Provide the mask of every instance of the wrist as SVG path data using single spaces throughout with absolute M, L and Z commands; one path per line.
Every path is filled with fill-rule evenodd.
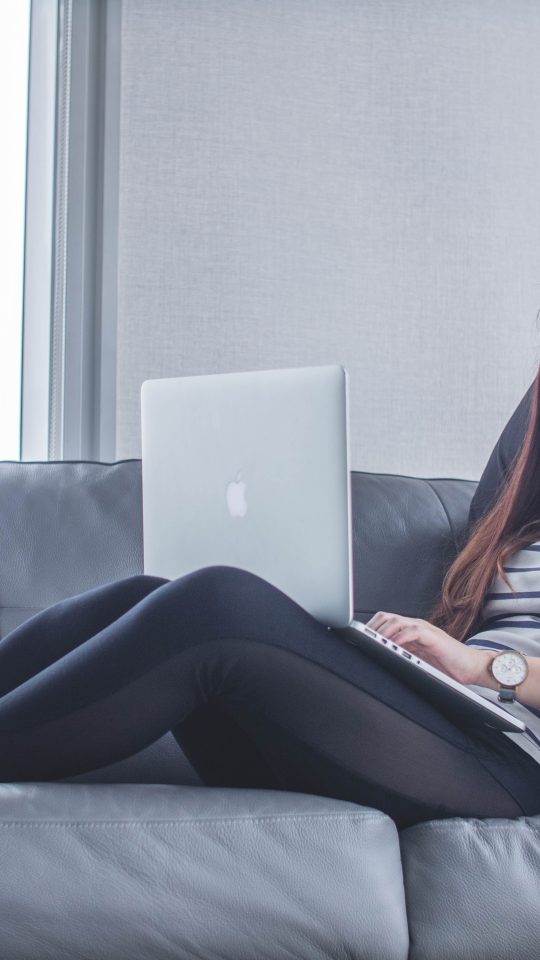
M 498 689 L 498 685 L 493 676 L 490 670 L 490 664 L 499 651 L 484 650 L 472 648 L 469 648 L 473 656 L 471 659 L 470 678 L 467 680 L 467 684 L 476 685 L 487 687 L 494 689 Z

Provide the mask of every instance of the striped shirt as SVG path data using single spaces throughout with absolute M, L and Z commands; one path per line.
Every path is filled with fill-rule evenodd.
M 468 645 L 482 649 L 499 650 L 515 649 L 527 656 L 540 656 L 540 541 L 536 541 L 508 557 L 503 567 L 515 593 L 512 592 L 497 571 L 491 583 L 482 608 L 482 628 L 464 642 Z M 503 706 L 527 724 L 528 734 L 504 732 L 529 753 L 540 763 L 540 711 L 517 702 Z M 497 703 L 498 690 L 470 684 L 472 690 Z

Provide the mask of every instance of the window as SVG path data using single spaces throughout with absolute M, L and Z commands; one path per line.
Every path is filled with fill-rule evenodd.
M 28 71 L 30 16 L 30 0 L 3 0 L 0 9 L 0 96 L 2 123 L 2 149 L 0 153 L 0 207 L 2 214 L 0 221 L 0 460 L 20 459 L 20 432 L 24 245 Z

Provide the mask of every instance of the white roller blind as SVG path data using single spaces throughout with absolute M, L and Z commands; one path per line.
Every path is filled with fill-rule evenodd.
M 117 457 L 140 455 L 139 389 L 145 378 L 339 361 L 350 369 L 352 462 L 356 469 L 477 479 L 502 426 L 533 379 L 540 357 L 535 319 L 540 303 L 540 4 L 526 0 L 308 0 L 204 0 L 125 0 L 123 8 L 119 226 Z

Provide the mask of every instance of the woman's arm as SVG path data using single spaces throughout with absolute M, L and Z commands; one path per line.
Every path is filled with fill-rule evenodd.
M 498 685 L 488 671 L 489 663 L 499 651 L 478 649 L 460 642 L 439 628 L 425 620 L 379 611 L 368 621 L 368 625 L 395 643 L 406 648 L 429 663 L 465 685 L 478 685 L 498 690 Z M 540 710 L 540 656 L 526 656 L 530 674 L 518 690 L 518 700 L 525 705 Z

